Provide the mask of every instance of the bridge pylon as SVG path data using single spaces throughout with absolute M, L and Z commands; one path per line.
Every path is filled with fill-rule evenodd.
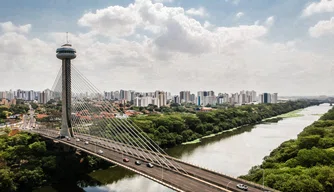
M 71 120 L 71 98 L 72 94 L 71 89 L 71 59 L 75 59 L 76 57 L 76 51 L 72 46 L 71 44 L 67 43 L 63 45 L 61 46 L 63 47 L 56 49 L 56 54 L 57 58 L 62 60 L 62 121 L 60 133 L 61 136 L 68 136 L 74 137 L 73 132 Z

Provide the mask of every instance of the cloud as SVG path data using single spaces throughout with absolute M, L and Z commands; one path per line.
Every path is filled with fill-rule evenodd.
M 334 56 L 322 52 L 308 51 L 297 41 L 271 43 L 269 29 L 275 22 L 275 18 L 271 16 L 264 22 L 249 25 L 229 26 L 213 23 L 209 20 L 197 19 L 190 17 L 182 7 L 174 6 L 167 6 L 147 0 L 139 0 L 126 6 L 111 6 L 84 14 L 78 20 L 78 27 L 87 26 L 87 32 L 70 34 L 72 44 L 77 51 L 77 58 L 72 62 L 89 80 L 101 90 L 133 89 L 139 91 L 149 91 L 160 89 L 176 93 L 185 89 L 193 91 L 204 89 L 227 92 L 233 92 L 245 89 L 254 89 L 258 91 L 277 92 L 281 95 L 302 94 L 313 94 L 314 90 L 318 90 L 322 94 L 328 94 L 328 88 L 333 79 L 331 72 Z M 61 64 L 55 56 L 55 49 L 65 42 L 65 37 L 63 33 L 54 32 L 42 34 L 46 39 L 33 38 L 31 34 L 10 30 L 0 33 L 0 59 L 2 63 L 1 77 L 7 80 L 2 89 L 18 88 L 29 89 L 43 89 L 52 86 L 54 79 Z M 318 74 L 322 74 L 322 78 L 317 78 Z M 258 18 L 263 21 L 267 18 Z M 18 28 L 21 26 L 11 24 Z
M 334 17 L 333 17 L 329 20 L 324 20 L 320 21 L 312 27 L 309 28 L 309 33 L 311 37 L 313 37 L 317 38 L 323 36 L 330 35 L 334 35 Z
M 9 32 L 28 33 L 29 32 L 31 28 L 31 24 L 21 25 L 17 26 L 13 24 L 13 23 L 9 21 L 9 22 L 0 23 L 0 27 L 1 29 L 4 33 Z
M 238 12 L 236 15 L 237 20 L 238 19 L 242 17 L 243 15 L 244 17 L 244 13 L 242 12 Z
M 203 25 L 204 28 L 209 29 L 213 28 L 215 26 L 208 21 L 205 21 Z
M 243 26 L 230 28 L 218 28 L 214 29 L 206 23 L 203 27 L 200 22 L 188 16 L 187 14 L 198 15 L 202 16 L 206 15 L 204 8 L 195 9 L 191 9 L 185 12 L 182 7 L 168 7 L 158 3 L 153 3 L 148 0 L 141 0 L 127 6 L 128 7 L 112 6 L 96 11 L 96 13 L 89 13 L 80 18 L 78 23 L 82 25 L 90 26 L 93 31 L 106 36 L 112 35 L 121 36 L 136 34 L 136 29 L 142 29 L 147 30 L 153 33 L 149 38 L 146 45 L 148 50 L 158 59 L 171 59 L 173 53 L 196 54 L 203 54 L 217 49 L 220 45 L 216 44 L 218 39 L 224 39 L 228 44 L 232 42 L 240 42 L 259 37 L 263 35 L 265 30 L 263 26 L 258 27 L 250 26 Z M 125 25 L 120 25 L 120 23 L 125 23 Z M 239 35 L 241 31 L 244 35 Z M 233 31 L 231 34 L 229 31 Z
M 138 19 L 138 15 L 135 9 L 136 9 L 135 5 L 131 4 L 127 7 L 115 6 L 111 6 L 107 8 L 98 10 L 97 9 L 95 13 L 91 12 L 85 14 L 79 19 L 78 23 L 79 25 L 88 27 L 94 31 L 101 34 L 108 36 L 127 36 L 131 35 L 135 32 L 135 28 L 140 21 L 140 19 Z
M 274 16 L 271 16 L 267 18 L 265 22 L 265 25 L 269 27 L 273 25 L 275 21 L 275 20 Z
M 306 17 L 309 16 L 319 13 L 332 12 L 334 12 L 334 1 L 330 0 L 321 0 L 318 2 L 314 2 L 308 5 L 302 12 L 302 16 Z
M 198 16 L 204 17 L 209 15 L 203 7 L 201 7 L 197 9 L 193 8 L 190 9 L 185 12 L 189 15 Z

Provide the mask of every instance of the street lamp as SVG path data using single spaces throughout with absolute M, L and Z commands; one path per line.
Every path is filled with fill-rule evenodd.
M 163 166 L 161 166 L 162 168 L 162 182 L 163 180 Z
M 233 181 L 229 181 L 226 187 L 228 190 L 228 185 Z

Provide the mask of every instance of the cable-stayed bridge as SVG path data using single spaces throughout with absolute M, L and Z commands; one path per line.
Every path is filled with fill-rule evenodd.
M 248 185 L 248 191 L 274 191 L 273 189 L 263 188 L 263 186 L 232 177 L 181 161 L 172 157 L 167 154 L 145 133 L 113 103 L 104 99 L 104 95 L 94 86 L 79 71 L 70 61 L 76 57 L 76 51 L 72 48 L 70 44 L 66 44 L 57 50 L 57 57 L 62 60 L 62 65 L 52 88 L 51 97 L 56 106 L 61 107 L 61 113 L 56 110 L 52 110 L 49 115 L 49 121 L 38 124 L 31 129 L 23 129 L 23 130 L 37 133 L 44 137 L 48 138 L 101 158 L 135 172 L 154 181 L 162 184 L 176 191 L 206 192 L 227 191 L 244 191 L 236 186 L 240 184 Z M 144 163 L 141 165 L 135 164 L 135 160 Z

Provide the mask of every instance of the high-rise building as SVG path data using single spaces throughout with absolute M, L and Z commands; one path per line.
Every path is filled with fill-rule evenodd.
M 196 98 L 195 94 L 191 94 L 190 97 L 190 102 L 194 104 L 196 103 Z
M 190 91 L 181 91 L 180 94 L 180 102 L 183 103 L 189 103 L 190 101 Z
M 216 105 L 217 104 L 217 100 L 216 96 L 204 96 L 203 101 L 203 105 L 202 106 L 212 105 Z
M 271 103 L 277 103 L 278 99 L 278 93 L 273 93 L 271 96 Z
M 162 91 L 159 91 L 158 96 L 159 97 L 155 97 L 159 99 L 159 107 L 164 106 L 166 106 L 167 102 L 167 93 Z
M 251 91 L 252 98 L 251 96 L 252 99 L 251 100 L 252 102 L 256 102 L 257 100 L 257 96 L 256 91 Z
M 173 97 L 173 103 L 181 104 L 180 103 L 180 97 L 177 95 Z
M 146 107 L 150 104 L 155 105 L 159 107 L 160 107 L 159 104 L 159 100 L 158 98 L 154 98 L 149 96 L 144 96 L 146 97 L 136 97 L 134 101 L 135 106 L 140 107 Z
M 272 102 L 271 99 L 272 97 L 270 93 L 264 93 L 260 95 L 260 99 L 261 103 L 271 103 Z
M 120 92 L 119 91 L 115 91 L 114 94 L 114 99 L 116 100 L 120 100 L 121 99 L 120 94 Z

